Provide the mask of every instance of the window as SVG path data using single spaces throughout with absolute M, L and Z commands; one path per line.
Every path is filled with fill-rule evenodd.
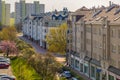
M 91 66 L 91 77 L 95 78 L 93 77 L 95 77 L 95 67 L 93 66 Z
M 86 27 L 86 32 L 90 32 L 89 33 L 91 32 L 91 28 L 90 27 Z
M 84 66 L 84 73 L 88 73 L 88 66 Z
M 116 33 L 115 29 L 111 29 L 111 37 L 115 37 Z
M 114 77 L 111 75 L 109 75 L 109 80 L 114 80 Z
M 74 60 L 75 59 L 71 58 L 71 65 L 74 66 Z
M 120 61 L 118 61 L 118 66 L 120 69 Z
M 97 34 L 97 29 L 95 28 L 93 28 L 93 34 Z
M 115 66 L 116 66 L 116 63 L 114 59 L 111 59 L 110 61 L 110 65 Z
M 101 50 L 102 48 L 102 44 L 100 42 L 99 47 Z
M 80 71 L 83 72 L 83 65 L 84 64 L 80 63 Z
M 116 53 L 116 46 L 112 44 L 111 45 L 111 52 Z
M 118 38 L 120 38 L 120 30 L 118 30 Z
M 79 69 L 79 61 L 77 60 L 75 60 L 75 67 Z
M 120 54 L 120 45 L 118 45 L 118 54 Z
M 99 35 L 103 34 L 102 33 L 102 29 L 100 27 L 99 29 Z
M 86 39 L 86 43 L 90 45 L 91 41 L 90 39 Z

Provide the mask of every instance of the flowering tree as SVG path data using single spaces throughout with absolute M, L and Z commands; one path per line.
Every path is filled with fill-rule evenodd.
M 7 58 L 8 57 L 10 53 L 11 54 L 17 54 L 17 50 L 16 43 L 12 41 L 1 41 L 0 44 L 0 49 L 5 53 L 6 53 Z

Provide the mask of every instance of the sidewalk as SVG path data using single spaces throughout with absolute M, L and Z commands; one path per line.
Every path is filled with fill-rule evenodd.
M 24 37 L 20 36 L 19 38 L 24 41 L 31 45 L 35 50 L 37 53 L 44 54 L 47 52 L 46 50 L 40 47 L 40 46 L 33 42 L 29 40 Z
M 43 54 L 43 55 L 47 53 L 48 51 L 40 47 L 40 46 L 33 42 L 24 37 L 20 36 L 18 37 L 22 40 L 23 40 L 29 44 L 34 48 L 37 53 Z M 56 61 L 57 61 L 63 64 L 65 63 L 65 56 L 58 54 L 53 53 L 56 59 Z

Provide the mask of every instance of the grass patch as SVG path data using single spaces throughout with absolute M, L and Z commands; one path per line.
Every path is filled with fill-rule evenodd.
M 28 65 L 26 61 L 21 57 L 17 58 L 19 57 L 15 57 L 11 59 L 11 63 L 13 74 L 16 76 L 17 80 L 41 80 L 40 76 L 39 76 L 33 68 L 29 65 Z

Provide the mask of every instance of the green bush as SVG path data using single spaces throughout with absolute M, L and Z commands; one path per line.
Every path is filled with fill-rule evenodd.
M 11 63 L 13 74 L 16 76 L 17 80 L 41 80 L 41 78 L 33 68 L 29 65 L 27 63 L 24 59 L 20 57 L 18 58 L 19 57 L 15 57 L 11 59 Z

